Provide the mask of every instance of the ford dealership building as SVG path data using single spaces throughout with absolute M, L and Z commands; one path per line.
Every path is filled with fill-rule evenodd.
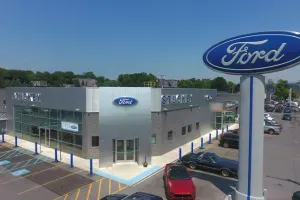
M 112 166 L 113 163 L 128 162 L 136 162 L 143 165 L 145 158 L 150 165 L 152 156 L 159 156 L 197 138 L 213 129 L 223 127 L 228 123 L 233 123 L 236 115 L 239 95 L 220 95 L 214 89 L 162 88 L 132 87 L 111 87 L 89 88 L 78 87 L 74 88 L 31 88 L 7 88 L 0 90 L 0 106 L 2 110 L 0 114 L 0 127 L 9 134 L 17 136 L 22 139 L 38 143 L 51 148 L 60 148 L 65 152 L 72 152 L 76 155 L 85 158 L 91 157 L 99 159 L 100 167 Z M 214 113 L 209 106 L 216 102 L 224 102 L 224 109 Z

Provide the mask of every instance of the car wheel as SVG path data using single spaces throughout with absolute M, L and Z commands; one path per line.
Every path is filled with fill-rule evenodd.
M 196 169 L 196 164 L 192 162 L 190 164 L 189 162 L 189 167 L 192 169 Z
M 272 135 L 276 132 L 272 129 L 271 129 L 268 131 L 270 135 Z
M 228 148 L 229 146 L 228 142 L 224 142 L 223 145 L 224 148 Z
M 230 174 L 229 170 L 224 169 L 222 170 L 221 171 L 221 175 L 224 177 L 229 177 L 230 175 Z

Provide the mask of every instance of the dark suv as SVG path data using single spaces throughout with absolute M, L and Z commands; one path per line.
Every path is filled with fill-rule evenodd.
M 228 147 L 234 148 L 238 148 L 239 144 L 239 135 L 234 133 L 227 133 L 223 135 L 222 135 L 219 142 L 220 144 L 220 146 L 222 146 L 226 148 L 230 148 Z

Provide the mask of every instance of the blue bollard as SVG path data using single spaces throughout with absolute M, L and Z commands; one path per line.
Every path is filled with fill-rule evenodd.
M 38 146 L 36 141 L 35 143 L 35 151 L 34 155 L 38 155 Z
M 73 168 L 74 167 L 73 162 L 73 153 L 70 153 L 70 168 Z
M 216 140 L 218 140 L 218 130 L 216 128 Z
M 5 141 L 4 136 L 4 131 L 2 131 L 2 143 L 6 142 Z
M 55 149 L 55 153 L 54 151 L 55 155 L 55 162 L 58 162 L 57 149 L 56 147 Z
M 227 133 L 229 130 L 229 126 L 227 124 L 226 129 Z
M 193 141 L 191 144 L 191 153 L 193 153 L 194 145 Z
M 204 144 L 202 136 L 201 138 L 201 144 L 200 149 L 204 149 Z
M 183 149 L 179 148 L 179 160 L 181 160 L 182 156 L 182 150 Z
M 209 133 L 209 144 L 213 143 L 212 142 L 211 137 L 211 133 Z
M 94 159 L 90 158 L 90 176 L 94 175 L 93 174 L 93 160 Z
M 18 147 L 17 138 L 17 136 L 15 136 L 15 147 Z

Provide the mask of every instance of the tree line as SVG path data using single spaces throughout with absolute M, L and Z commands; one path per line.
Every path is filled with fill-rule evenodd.
M 41 72 L 39 71 L 35 72 L 28 70 L 22 70 L 6 69 L 0 67 L 0 88 L 11 87 L 33 87 L 32 81 L 47 81 L 47 85 L 50 87 L 61 87 L 65 84 L 74 84 L 74 80 L 77 78 L 87 78 L 96 79 L 97 86 L 120 87 L 144 87 L 144 82 L 150 82 L 155 83 L 158 87 L 160 80 L 156 76 L 150 73 L 146 73 L 120 74 L 116 80 L 109 79 L 103 76 L 97 76 L 92 72 L 87 72 L 80 74 L 76 74 L 71 71 L 61 72 L 63 71 L 57 71 L 52 73 L 48 72 Z M 231 81 L 228 81 L 222 77 L 217 77 L 213 79 L 197 79 L 195 78 L 179 80 L 177 86 L 180 88 L 199 88 L 216 89 L 219 91 L 229 92 L 232 93 L 236 93 L 240 91 L 240 86 Z M 266 88 L 275 88 L 275 96 L 280 99 L 285 99 L 288 97 L 289 83 L 285 80 L 279 80 L 276 84 L 273 80 L 269 80 L 266 84 Z M 297 95 L 297 94 L 294 90 L 293 95 L 294 99 Z

